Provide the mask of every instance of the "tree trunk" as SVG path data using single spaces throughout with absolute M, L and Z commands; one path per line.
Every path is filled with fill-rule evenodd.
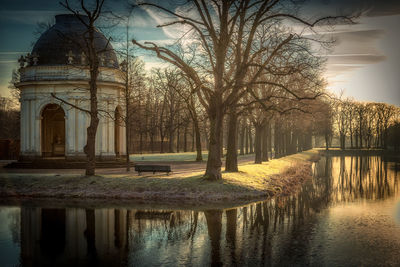
M 129 106 L 130 108 L 129 93 L 128 80 L 128 76 L 126 76 L 125 100 L 126 110 L 125 124 L 126 146 L 126 170 L 127 172 L 130 171 L 130 159 L 129 155 L 130 147 L 130 111 Z
M 152 153 L 154 153 L 154 135 L 152 134 L 150 134 L 150 148 Z
M 184 152 L 187 152 L 187 135 L 188 129 L 187 124 L 184 128 L 184 144 L 183 148 Z
M 268 141 L 270 135 L 269 130 L 269 123 L 266 123 L 264 127 L 264 129 L 262 137 L 262 161 L 268 161 L 269 142 Z
M 361 125 L 362 118 L 360 118 L 360 122 L 359 127 L 360 127 L 359 132 L 359 144 L 360 148 L 363 148 L 362 135 L 362 123 Z
M 235 251 L 236 238 L 237 224 L 237 209 L 226 210 L 226 239 L 228 244 L 232 250 L 233 251 Z M 235 255 L 230 255 L 233 256 Z
M 285 150 L 284 152 L 285 156 L 291 154 L 290 152 L 291 142 L 291 131 L 290 129 L 286 129 L 285 133 L 285 137 L 284 141 L 285 143 L 284 148 L 285 146 Z
M 207 127 L 206 122 L 203 123 L 204 135 L 206 143 L 206 149 L 209 150 L 209 142 L 210 144 L 209 139 L 209 132 L 207 132 Z
M 232 172 L 238 172 L 237 151 L 237 114 L 235 110 L 231 110 L 229 114 L 228 129 L 227 146 L 227 150 L 225 166 L 225 171 Z
M 312 134 L 311 130 L 307 130 L 305 137 L 305 150 L 309 150 L 312 149 Z
M 262 138 L 264 126 L 261 124 L 256 124 L 255 127 L 255 163 L 257 164 L 261 164 L 262 162 Z
M 350 132 L 350 147 L 353 148 L 354 148 L 353 143 L 353 134 L 354 133 Z
M 174 135 L 174 130 L 172 129 L 172 125 L 170 125 L 171 128 L 169 132 L 169 144 L 168 151 L 169 153 L 173 153 L 174 152 L 174 148 L 173 148 L 175 136 Z
M 247 124 L 247 122 L 245 126 L 244 125 L 245 129 L 245 154 L 249 154 L 249 128 Z
M 240 155 L 244 155 L 244 145 L 245 129 L 244 122 L 242 119 L 242 121 L 239 127 L 240 127 L 240 139 L 239 143 L 240 149 Z
M 385 149 L 387 149 L 388 137 L 388 131 L 387 127 L 385 127 L 383 133 L 383 149 L 387 150 Z
M 129 155 L 130 147 L 130 127 L 128 118 L 127 116 L 125 125 L 126 127 L 126 170 L 127 172 L 130 171 L 130 159 Z M 127 107 L 128 109 L 128 106 Z M 127 115 L 128 117 L 128 114 Z
M 160 143 L 160 153 L 164 153 L 164 144 L 163 146 L 164 142 L 164 138 L 162 135 Z
M 176 152 L 179 153 L 180 149 L 180 128 L 178 125 L 177 130 L 177 137 L 176 148 Z
M 219 136 L 220 136 L 220 154 L 222 159 L 224 156 L 223 151 L 224 153 L 223 149 L 224 145 L 224 128 L 223 130 L 224 125 L 224 121 L 223 120 L 221 126 L 220 130 L 221 132 Z
M 268 157 L 272 158 L 272 126 L 270 122 L 268 124 L 268 137 L 267 135 L 268 143 L 268 151 L 270 154 L 270 156 Z
M 213 107 L 209 114 L 210 125 L 209 144 L 209 150 L 206 170 L 205 175 L 208 180 L 222 180 L 221 168 L 222 164 L 221 157 L 221 138 L 223 122 L 223 111 L 220 105 L 220 101 L 215 101 L 214 99 Z
M 99 122 L 98 114 L 97 89 L 97 79 L 99 72 L 99 61 L 98 56 L 95 50 L 94 41 L 94 35 L 95 29 L 92 21 L 88 27 L 89 41 L 88 49 L 89 55 L 90 77 L 89 85 L 90 95 L 90 123 L 87 129 L 87 142 L 84 148 L 84 151 L 87 156 L 86 172 L 86 176 L 91 176 L 95 175 L 95 152 L 96 134 Z
M 274 125 L 275 126 L 274 131 L 274 144 L 275 158 L 279 158 L 280 154 L 280 137 L 281 139 L 278 123 L 275 122 Z
M 300 149 L 302 149 L 304 146 L 305 145 L 301 144 L 298 146 L 298 140 L 302 137 L 301 136 L 297 131 L 295 128 L 294 131 L 293 129 L 289 135 L 290 142 L 289 147 L 289 154 L 293 154 L 297 153 L 298 149 L 298 147 L 301 147 Z M 305 140 L 305 137 L 304 138 Z M 302 142 L 299 142 L 300 143 Z
M 196 141 L 196 153 L 197 153 L 196 157 L 196 161 L 202 161 L 202 153 L 201 136 L 199 124 L 196 116 L 194 120 L 193 118 L 194 134 Z
M 328 133 L 325 133 L 325 142 L 326 150 L 329 150 L 329 137 Z
M 223 264 L 221 260 L 220 253 L 222 225 L 222 210 L 206 210 L 208 211 L 204 211 L 204 213 L 206 220 L 208 231 L 209 241 L 210 239 L 211 245 L 211 262 L 210 266 L 222 266 Z
M 194 125 L 192 125 L 192 139 L 191 148 L 191 152 L 194 152 L 195 146 L 195 132 Z
M 250 154 L 254 153 L 253 138 L 251 130 L 251 123 L 248 127 L 249 131 L 249 150 Z
M 355 144 L 356 148 L 359 148 L 359 140 L 358 142 L 359 138 L 359 135 L 357 130 L 355 133 Z
M 140 154 L 142 154 L 143 150 L 143 134 L 141 131 L 139 141 L 139 146 Z
M 86 172 L 86 176 L 91 176 L 95 175 L 95 151 L 96 133 L 99 121 L 98 117 L 97 116 L 97 111 L 96 113 L 92 111 L 90 115 L 91 120 L 90 123 L 89 127 L 87 129 L 87 142 L 85 146 L 84 151 L 86 153 L 87 157 Z M 96 102 L 96 111 L 97 109 L 97 100 Z M 94 102 L 91 98 L 91 103 Z M 93 111 L 92 107 L 91 108 Z

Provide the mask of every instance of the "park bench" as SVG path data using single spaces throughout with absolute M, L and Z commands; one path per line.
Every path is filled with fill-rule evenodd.
M 137 171 L 139 176 L 141 173 L 142 172 L 153 172 L 154 175 L 155 173 L 156 172 L 166 172 L 168 175 L 171 171 L 171 166 L 169 165 L 145 165 L 141 164 L 139 165 L 135 165 L 135 171 Z

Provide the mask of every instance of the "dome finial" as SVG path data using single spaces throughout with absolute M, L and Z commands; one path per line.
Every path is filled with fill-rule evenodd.
M 23 55 L 22 54 L 18 60 L 20 67 L 20 68 L 24 68 L 26 60 L 25 59 Z
M 32 57 L 33 65 L 36 66 L 38 61 L 39 55 L 35 52 L 33 52 Z
M 66 54 L 68 62 L 68 64 L 73 64 L 74 56 L 73 52 L 71 51 L 73 50 L 69 50 L 68 54 Z
M 28 53 L 27 54 L 25 57 L 25 61 L 27 62 L 27 66 L 30 66 L 31 64 L 31 55 L 32 54 Z

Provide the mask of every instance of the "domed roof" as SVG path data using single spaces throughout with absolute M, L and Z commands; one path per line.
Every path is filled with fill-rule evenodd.
M 61 15 L 56 15 L 56 24 L 42 34 L 36 43 L 32 51 L 32 60 L 31 64 L 36 65 L 64 65 L 69 64 L 84 65 L 88 64 L 86 57 L 82 52 L 87 51 L 85 37 L 86 27 L 74 14 L 63 14 Z M 97 52 L 104 51 L 100 55 L 100 65 L 116 68 L 118 68 L 118 63 L 116 55 L 111 45 L 102 33 L 97 30 L 95 33 L 94 38 L 95 47 Z M 88 16 L 80 16 L 84 21 L 88 21 Z

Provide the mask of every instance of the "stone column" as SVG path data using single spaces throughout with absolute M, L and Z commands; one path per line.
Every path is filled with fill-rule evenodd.
M 20 101 L 21 109 L 20 128 L 20 149 L 21 155 L 24 155 L 27 149 L 27 142 L 26 138 L 27 134 L 26 123 L 27 125 L 26 114 L 26 101 L 22 99 L 22 96 L 21 98 L 21 103 Z
M 34 114 L 32 118 L 34 126 L 33 137 L 33 149 L 36 155 L 37 156 L 41 156 L 41 117 L 39 104 L 40 104 L 37 99 L 32 103 L 34 104 L 33 106 Z
M 77 109 L 74 108 L 66 110 L 64 108 L 65 114 L 65 155 L 68 156 L 72 156 L 76 153 L 75 148 L 75 143 L 76 133 L 75 135 L 76 129 L 75 130 L 76 125 L 76 121 L 75 123 L 76 116 L 75 116 Z M 72 99 L 69 99 L 70 102 L 76 104 L 76 100 Z
M 120 147 L 121 155 L 126 155 L 126 134 L 125 125 L 121 125 L 120 128 L 120 143 L 121 149 Z
M 103 138 L 103 130 L 104 126 L 103 125 L 104 118 L 101 118 L 100 116 L 100 118 L 97 130 L 96 137 L 96 152 L 95 150 L 96 156 L 101 156 L 102 154 L 103 148 L 102 150 Z
M 85 259 L 87 251 L 87 243 L 85 238 L 86 222 L 86 213 L 84 209 L 68 208 L 66 210 L 66 250 L 65 252 L 67 257 L 81 260 Z
M 30 154 L 33 152 L 32 146 L 34 141 L 33 138 L 33 133 L 34 135 L 33 128 L 33 124 L 32 126 L 34 119 L 34 112 L 32 112 L 32 103 L 31 99 L 28 99 L 28 107 L 27 105 L 28 113 L 28 134 L 27 147 Z
M 78 136 L 78 152 L 84 154 L 84 153 L 83 149 L 86 144 L 87 134 L 86 130 L 88 126 L 88 120 L 87 117 L 89 116 L 80 111 L 78 111 L 78 115 L 79 127 L 77 130 L 79 135 Z

